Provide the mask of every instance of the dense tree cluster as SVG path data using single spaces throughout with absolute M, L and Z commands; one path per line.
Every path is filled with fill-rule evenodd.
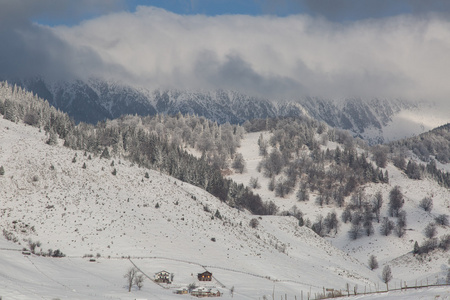
M 248 130 L 271 130 L 270 138 L 266 138 L 261 134 L 258 140 L 259 154 L 264 157 L 257 169 L 265 176 L 269 178 L 269 190 L 274 191 L 277 197 L 284 197 L 295 191 L 298 183 L 297 197 L 298 201 L 308 201 L 310 192 L 318 192 L 319 196 L 315 199 L 318 205 L 327 205 L 334 202 L 339 207 L 343 207 L 345 198 L 351 194 L 360 186 L 368 182 L 388 182 L 388 174 L 370 162 L 367 152 L 357 153 L 355 141 L 347 132 L 328 128 L 322 123 L 306 118 L 286 118 L 282 119 L 251 120 L 244 125 Z M 344 145 L 343 149 L 339 146 L 333 149 L 322 150 L 329 141 L 334 141 Z M 383 147 L 377 163 L 384 167 L 386 163 L 386 155 Z

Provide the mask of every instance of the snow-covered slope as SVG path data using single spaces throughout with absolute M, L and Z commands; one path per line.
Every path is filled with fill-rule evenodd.
M 27 239 L 41 243 L 36 252 L 60 249 L 68 257 L 64 258 L 23 257 L 19 252 L 2 252 L 2 265 L 10 267 L 0 268 L 0 277 L 4 279 L 0 294 L 17 299 L 29 299 L 57 297 L 75 299 L 104 299 L 111 298 L 132 299 L 126 291 L 123 275 L 131 264 L 127 256 L 146 274 L 153 274 L 164 269 L 175 274 L 174 287 L 196 282 L 195 275 L 206 268 L 213 272 L 215 280 L 212 284 L 227 294 L 232 286 L 242 299 L 252 299 L 272 294 L 275 286 L 275 295 L 298 295 L 302 292 L 320 292 L 324 287 L 343 289 L 346 284 L 362 286 L 380 284 L 378 275 L 304 226 L 299 228 L 297 220 L 291 217 L 268 216 L 259 218 L 232 208 L 202 190 L 156 172 L 133 166 L 122 158 L 102 159 L 68 149 L 60 145 L 52 146 L 45 144 L 46 136 L 36 128 L 0 119 L 0 166 L 4 166 L 5 174 L 0 177 L 0 227 L 17 238 L 19 244 L 5 245 L 4 249 L 28 247 Z M 144 297 L 166 299 L 172 291 L 167 292 L 147 281 L 148 292 L 142 291 Z M 86 255 L 97 255 L 101 257 L 97 264 L 91 264 L 81 258 Z M 258 218 L 259 228 L 250 228 L 249 223 L 252 218 Z
M 264 200 L 275 202 L 282 210 L 288 210 L 294 205 L 303 212 L 304 218 L 314 222 L 319 215 L 325 216 L 330 212 L 335 211 L 339 217 L 340 225 L 337 235 L 324 238 L 333 245 L 359 260 L 363 264 L 367 264 L 370 255 L 376 255 L 381 267 L 373 272 L 380 275 L 384 265 L 390 265 L 393 271 L 394 278 L 393 283 L 400 287 L 400 282 L 407 282 L 409 286 L 415 284 L 416 280 L 424 282 L 428 280 L 433 283 L 445 281 L 450 264 L 448 252 L 436 251 L 425 258 L 412 255 L 415 240 L 420 244 L 426 240 L 424 229 L 437 215 L 450 213 L 450 207 L 449 190 L 440 186 L 434 181 L 428 178 L 421 180 L 411 180 L 402 172 L 391 164 L 387 165 L 386 169 L 389 174 L 389 184 L 369 184 L 364 186 L 364 190 L 369 199 L 378 191 L 382 193 L 384 201 L 380 216 L 388 216 L 389 191 L 395 186 L 399 186 L 405 198 L 405 202 L 403 208 L 406 212 L 407 218 L 406 234 L 400 238 L 393 234 L 389 236 L 380 235 L 380 223 L 374 223 L 374 235 L 368 237 L 364 235 L 356 240 L 350 239 L 348 232 L 351 227 L 350 223 L 344 224 L 340 219 L 343 209 L 337 207 L 333 204 L 320 206 L 315 201 L 317 194 L 311 194 L 309 201 L 303 202 L 296 201 L 296 190 L 285 198 L 275 197 L 275 193 L 268 190 L 269 179 L 257 172 L 257 167 L 262 158 L 259 154 L 259 150 L 257 142 L 261 132 L 256 133 L 249 133 L 241 143 L 241 147 L 238 151 L 243 154 L 246 164 L 246 170 L 243 174 L 233 173 L 230 177 L 237 182 L 249 185 L 250 178 L 257 178 L 262 188 L 253 190 Z M 423 197 L 431 197 L 433 201 L 433 208 L 431 212 L 426 212 L 418 206 Z M 450 227 L 438 226 L 438 238 L 450 233 Z M 336 143 L 329 142 L 323 149 L 336 147 Z M 263 137 L 266 141 L 270 136 L 270 132 L 263 132 Z M 347 203 L 351 200 L 347 199 Z

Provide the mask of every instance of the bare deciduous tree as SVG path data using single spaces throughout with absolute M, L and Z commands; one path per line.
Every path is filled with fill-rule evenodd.
M 135 275 L 134 280 L 134 284 L 138 287 L 139 291 L 143 286 L 144 279 L 144 275 L 142 274 L 139 274 Z
M 133 267 L 134 268 L 130 268 L 124 276 L 124 277 L 126 280 L 128 288 L 129 293 L 130 292 L 136 277 L 138 271 L 137 269 Z
M 392 279 L 393 278 L 391 269 L 389 265 L 387 265 L 383 268 L 382 275 L 382 279 L 385 284 L 386 284 L 387 288 L 387 290 L 389 289 L 388 286 L 388 284 Z
M 373 270 L 378 268 L 378 263 L 376 257 L 373 255 L 372 254 L 369 258 L 369 267 L 372 271 Z

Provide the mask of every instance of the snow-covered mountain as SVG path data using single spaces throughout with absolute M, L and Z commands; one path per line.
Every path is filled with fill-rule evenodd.
M 278 101 L 245 95 L 239 92 L 222 90 L 206 91 L 164 90 L 149 90 L 97 79 L 91 79 L 87 81 L 76 80 L 71 82 L 51 82 L 37 78 L 32 80 L 16 81 L 22 86 L 36 93 L 41 97 L 48 100 L 52 105 L 67 113 L 77 121 L 92 123 L 108 118 L 113 119 L 125 114 L 152 115 L 157 113 L 172 114 L 196 114 L 219 123 L 243 123 L 249 119 L 283 116 L 299 116 L 306 115 L 326 123 L 332 127 L 350 130 L 354 135 L 365 139 L 370 143 L 379 143 L 416 135 L 449 122 L 448 113 L 440 108 L 423 103 L 413 103 L 396 99 L 372 99 L 368 101 L 361 99 L 353 99 L 333 100 L 310 97 L 304 98 Z

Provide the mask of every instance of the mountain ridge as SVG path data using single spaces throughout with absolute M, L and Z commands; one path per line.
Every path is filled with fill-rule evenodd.
M 174 115 L 178 113 L 199 115 L 221 124 L 228 122 L 234 124 L 241 124 L 248 120 L 278 117 L 298 117 L 307 115 L 332 127 L 348 130 L 356 137 L 363 138 L 371 144 L 381 143 L 392 140 L 417 134 L 431 128 L 427 126 L 405 127 L 403 131 L 390 136 L 385 132 L 400 113 L 421 110 L 422 104 L 395 99 L 378 99 L 364 100 L 360 98 L 349 98 L 341 100 L 323 99 L 315 97 L 278 101 L 246 95 L 235 91 L 219 90 L 207 91 L 166 90 L 162 89 L 151 90 L 124 85 L 120 83 L 93 78 L 86 81 L 78 80 L 70 82 L 48 82 L 41 78 L 36 78 L 31 80 L 17 80 L 16 83 L 46 99 L 55 107 L 67 113 L 77 121 L 93 123 L 106 119 L 113 119 L 125 114 L 151 115 L 160 114 Z

